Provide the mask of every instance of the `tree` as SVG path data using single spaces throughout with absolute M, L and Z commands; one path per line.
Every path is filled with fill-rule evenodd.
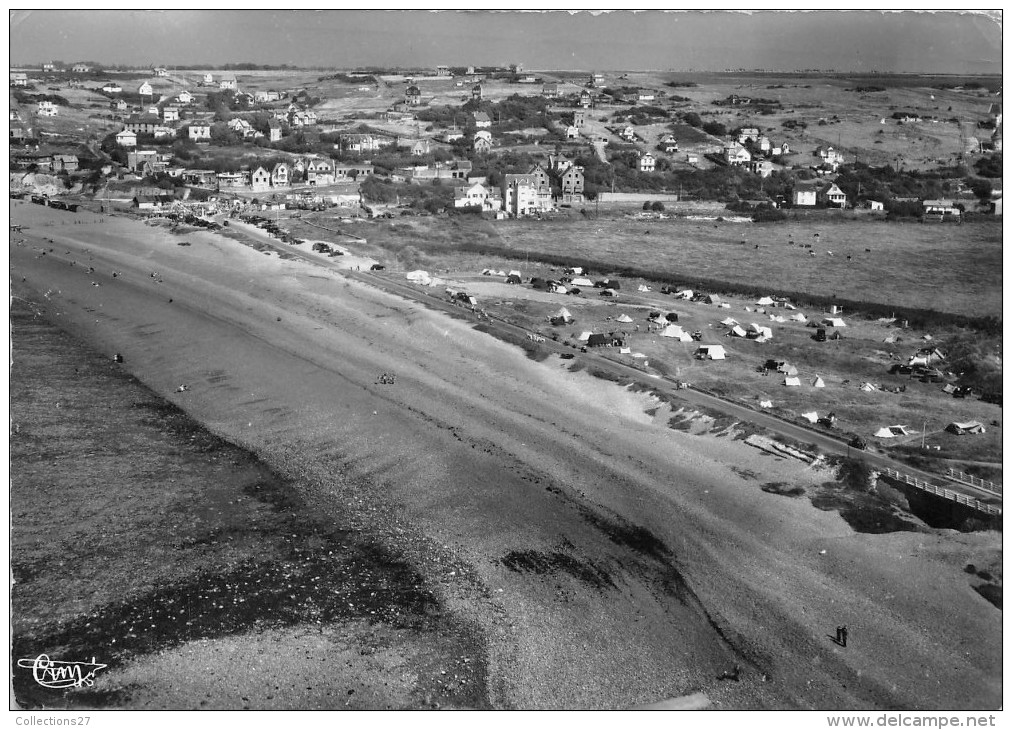
M 703 123 L 702 127 L 703 131 L 711 135 L 719 137 L 727 135 L 726 127 L 722 123 L 714 121 Z
M 991 181 L 984 178 L 969 178 L 967 182 L 971 190 L 978 198 L 983 203 L 990 201 L 993 189 Z
M 655 212 L 662 212 L 666 209 L 662 201 L 654 201 L 651 206 L 651 210 Z
M 650 211 L 651 209 L 651 201 L 644 201 L 642 209 L 645 211 Z
M 691 127 L 703 127 L 703 118 L 694 112 L 686 112 L 682 116 L 682 121 L 689 125 Z

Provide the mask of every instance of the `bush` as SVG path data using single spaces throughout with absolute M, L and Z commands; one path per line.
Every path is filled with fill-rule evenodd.
M 654 201 L 651 206 L 651 210 L 655 212 L 664 212 L 665 208 L 664 204 L 660 201 Z

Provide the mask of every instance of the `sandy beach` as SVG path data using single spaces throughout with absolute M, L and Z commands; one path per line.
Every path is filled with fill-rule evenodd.
M 993 709 L 1001 704 L 1001 612 L 974 591 L 963 567 L 1001 549 L 1000 534 L 930 530 L 875 535 L 855 533 L 837 513 L 760 489 L 770 481 L 810 486 L 833 480 L 833 472 L 766 455 L 730 437 L 687 433 L 667 427 L 672 410 L 651 397 L 566 369 L 564 361 L 533 362 L 521 350 L 474 331 L 471 325 L 348 279 L 335 270 L 263 253 L 217 234 L 196 231 L 181 236 L 123 217 L 63 212 L 12 200 L 11 219 L 26 230 L 11 237 L 11 277 L 17 289 L 46 308 L 48 318 L 103 353 L 122 353 L 126 370 L 225 440 L 252 451 L 279 474 L 298 480 L 303 498 L 321 518 L 369 527 L 412 564 L 449 612 L 479 629 L 487 644 L 487 701 L 492 708 L 621 709 L 701 692 L 716 709 Z M 158 675 L 158 656 L 122 670 L 142 684 Z M 831 641 L 836 625 L 851 628 L 846 649 Z M 741 681 L 719 679 L 738 664 Z

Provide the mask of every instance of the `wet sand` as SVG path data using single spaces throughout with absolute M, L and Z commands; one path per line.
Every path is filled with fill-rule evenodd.
M 961 566 L 1001 543 L 998 534 L 934 533 L 855 534 L 837 514 L 759 489 L 764 482 L 823 483 L 833 475 L 761 455 L 741 442 L 674 431 L 651 398 L 565 369 L 561 361 L 531 362 L 517 349 L 473 331 L 470 326 L 303 262 L 268 256 L 211 233 L 189 233 L 190 247 L 177 247 L 178 237 L 136 222 L 54 211 L 24 204 L 12 206 L 12 220 L 31 226 L 11 250 L 12 276 L 50 303 L 62 324 L 105 352 L 123 352 L 128 370 L 224 438 L 250 449 L 283 475 L 297 476 L 321 513 L 350 511 L 349 519 L 382 524 L 382 537 L 410 557 L 448 609 L 480 627 L 488 642 L 488 698 L 491 706 L 525 708 L 617 708 L 703 692 L 716 708 L 925 709 L 993 708 L 1001 702 L 1001 613 L 971 589 Z M 828 639 L 838 624 L 848 624 L 852 641 L 845 650 Z M 737 663 L 741 682 L 717 679 Z M 94 222 L 61 226 L 66 215 Z M 377 382 L 382 373 L 396 373 L 392 386 Z

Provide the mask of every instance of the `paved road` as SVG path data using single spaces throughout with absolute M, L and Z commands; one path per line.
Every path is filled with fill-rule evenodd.
M 779 435 L 817 446 L 824 453 L 850 457 L 858 456 L 876 469 L 891 468 L 988 504 L 1001 506 L 1002 499 L 989 492 L 950 479 L 942 475 L 920 470 L 875 451 L 860 451 L 849 446 L 846 441 L 827 433 L 799 425 L 692 388 L 678 390 L 676 382 L 609 357 L 606 351 L 593 351 L 577 355 L 583 360 L 601 370 L 646 385 L 667 396 L 671 396 L 692 405 L 705 407 L 765 428 Z M 277 250 L 320 265 L 340 269 L 346 275 L 387 291 L 459 316 L 463 310 L 447 300 L 442 288 L 425 290 L 394 280 L 388 275 L 342 269 L 335 263 L 278 241 L 254 227 L 243 225 L 244 232 Z M 493 318 L 487 323 L 492 329 L 526 338 L 530 331 L 507 322 Z M 554 354 L 571 353 L 573 349 L 547 339 L 541 346 Z

